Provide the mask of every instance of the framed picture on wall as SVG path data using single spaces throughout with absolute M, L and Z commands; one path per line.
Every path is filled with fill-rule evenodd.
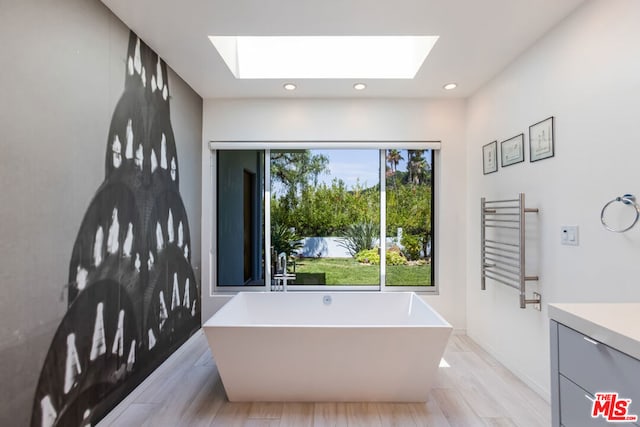
M 497 140 L 483 146 L 483 173 L 486 175 L 497 171 L 498 167 L 497 160 Z
M 552 116 L 529 127 L 530 162 L 533 162 L 555 156 L 554 155 L 554 117 Z
M 501 142 L 500 146 L 501 154 L 501 166 L 504 167 L 519 163 L 524 161 L 524 134 L 522 133 L 511 138 Z

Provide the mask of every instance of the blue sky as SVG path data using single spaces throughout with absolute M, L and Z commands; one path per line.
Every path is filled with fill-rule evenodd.
M 311 150 L 312 154 L 316 155 L 321 154 L 325 156 L 329 159 L 328 168 L 330 172 L 318 175 L 318 184 L 324 183 L 330 185 L 333 179 L 343 179 L 348 190 L 352 188 L 359 182 L 363 187 L 370 187 L 379 183 L 379 150 L 375 149 L 332 149 L 330 150 Z M 403 160 L 398 164 L 397 168 L 399 171 L 406 170 L 407 165 L 406 160 L 408 156 L 407 150 L 400 150 Z M 274 192 L 278 192 L 278 188 L 273 188 Z
M 329 159 L 329 164 L 330 174 L 321 174 L 318 178 L 318 182 L 330 185 L 334 178 L 341 179 L 345 182 L 347 188 L 350 189 L 359 181 L 361 185 L 368 187 L 378 184 L 379 180 L 379 151 L 374 149 L 368 150 L 343 150 L 311 150 L 313 154 L 321 154 L 325 156 Z
M 379 151 L 374 149 L 366 150 L 347 150 L 336 149 L 332 150 L 310 150 L 315 154 L 324 154 L 329 160 L 330 175 L 324 175 L 319 176 L 319 183 L 325 182 L 329 185 L 334 178 L 338 178 L 343 180 L 349 189 L 354 186 L 359 178 L 360 184 L 366 184 L 367 188 L 376 185 L 379 181 Z M 403 159 L 399 163 L 396 168 L 400 171 L 404 171 L 407 167 L 406 160 L 408 156 L 407 150 L 400 150 Z

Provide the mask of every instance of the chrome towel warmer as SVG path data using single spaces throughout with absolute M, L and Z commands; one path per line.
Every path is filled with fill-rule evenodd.
M 541 297 L 539 293 L 534 293 L 534 298 L 527 299 L 524 284 L 528 281 L 537 281 L 539 276 L 525 276 L 525 213 L 539 213 L 538 208 L 525 208 L 525 193 L 520 193 L 518 199 L 497 200 L 487 201 L 485 197 L 481 199 L 481 289 L 486 290 L 486 279 L 490 279 L 514 288 L 520 290 L 520 308 L 525 309 L 527 304 L 535 304 L 536 308 L 540 309 Z

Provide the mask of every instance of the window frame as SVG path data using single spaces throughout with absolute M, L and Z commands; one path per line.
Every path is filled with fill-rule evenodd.
M 436 261 L 438 257 L 438 232 L 436 211 L 438 210 L 438 174 L 439 152 L 442 144 L 438 141 L 210 141 L 208 147 L 210 154 L 210 165 L 211 223 L 209 250 L 209 296 L 234 294 L 238 292 L 272 292 L 268 282 L 271 275 L 271 252 L 265 249 L 264 272 L 265 284 L 258 286 L 232 286 L 218 285 L 217 278 L 218 258 L 217 225 L 218 199 L 217 152 L 221 150 L 243 150 L 264 151 L 264 248 L 271 247 L 271 211 L 270 207 L 271 195 L 271 179 L 270 172 L 271 150 L 341 149 L 378 149 L 380 160 L 380 231 L 381 254 L 386 252 L 386 229 L 386 181 L 385 177 L 386 159 L 386 151 L 391 149 L 406 150 L 432 150 L 432 206 L 431 213 L 432 235 L 431 270 L 432 286 L 386 286 L 386 262 L 381 262 L 379 285 L 287 285 L 288 291 L 325 291 L 329 288 L 334 291 L 414 292 L 427 295 L 439 295 L 438 272 Z

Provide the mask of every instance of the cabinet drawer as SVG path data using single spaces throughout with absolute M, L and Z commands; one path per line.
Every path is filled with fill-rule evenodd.
M 605 426 L 609 425 L 605 419 L 601 417 L 595 419 L 591 417 L 592 403 L 593 396 L 589 394 L 561 375 L 560 376 L 560 421 L 563 427 L 578 427 Z
M 640 361 L 603 344 L 597 342 L 586 336 L 562 325 L 558 325 L 559 357 L 559 372 L 593 395 L 597 392 L 618 392 L 620 398 L 633 399 L 630 408 L 632 413 L 640 413 Z

